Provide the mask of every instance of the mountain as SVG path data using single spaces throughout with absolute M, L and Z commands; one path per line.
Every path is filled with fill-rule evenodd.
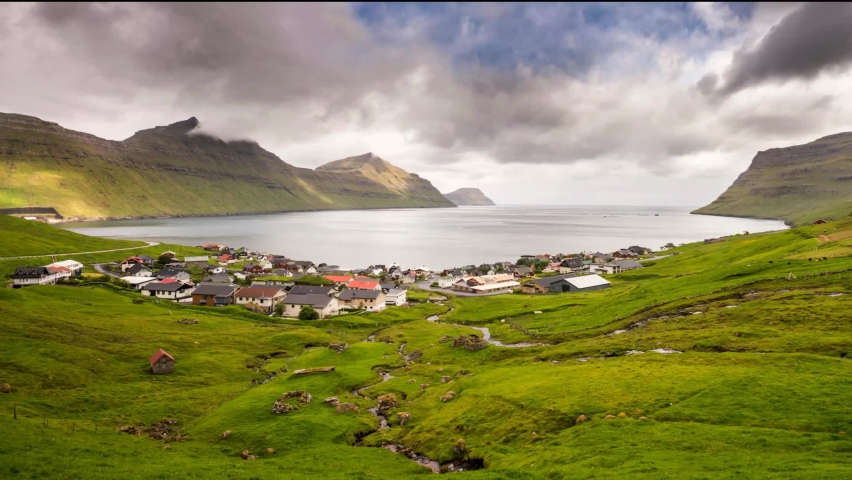
M 479 206 L 496 205 L 493 201 L 484 195 L 481 190 L 474 188 L 461 188 L 452 192 L 443 194 L 444 197 L 458 206 Z
M 124 141 L 109 141 L 29 116 L 0 113 L 0 150 L 5 168 L 0 168 L 0 208 L 29 206 L 54 207 L 66 218 L 111 218 L 155 216 L 211 215 L 309 210 L 409 207 L 453 207 L 430 182 L 371 155 L 355 169 L 358 157 L 332 162 L 315 170 L 290 165 L 252 141 L 226 141 L 198 132 L 199 122 L 196 118 L 140 131 Z M 354 165 L 350 169 L 334 165 Z
M 729 188 L 712 203 L 692 212 L 696 214 L 781 219 L 792 225 L 802 225 L 820 218 L 845 218 L 852 210 L 852 131 L 824 137 L 807 144 L 783 148 L 776 148 L 758 153 L 747 170 L 741 174 Z

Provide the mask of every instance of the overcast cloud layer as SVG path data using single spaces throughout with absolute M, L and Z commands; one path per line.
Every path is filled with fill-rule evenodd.
M 852 4 L 328 4 L 71 4 L 4 4 L 0 10 L 0 111 L 28 114 L 108 138 L 124 139 L 136 131 L 196 116 L 205 130 L 225 138 L 251 138 L 289 163 L 312 168 L 331 160 L 369 151 L 431 180 L 442 192 L 465 186 L 479 187 L 499 203 L 698 205 L 712 201 L 747 166 L 756 151 L 802 143 L 852 128 Z

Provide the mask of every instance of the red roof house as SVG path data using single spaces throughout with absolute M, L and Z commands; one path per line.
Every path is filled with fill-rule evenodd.
M 174 369 L 175 360 L 172 356 L 161 348 L 150 358 L 149 362 L 151 366 L 151 371 L 156 374 L 165 373 L 171 373 Z
M 325 275 L 324 278 L 333 282 L 336 284 L 344 284 L 344 285 L 348 284 L 352 281 L 352 277 L 344 275 Z
M 379 290 L 380 286 L 378 282 L 373 280 L 369 281 L 353 280 L 348 284 L 348 288 L 352 289 L 375 290 Z

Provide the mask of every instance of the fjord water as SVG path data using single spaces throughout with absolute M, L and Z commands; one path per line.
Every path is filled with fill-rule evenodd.
M 93 236 L 195 245 L 216 243 L 285 255 L 291 258 L 338 265 L 344 268 L 363 268 L 369 265 L 398 263 L 408 267 L 426 266 L 433 269 L 517 259 L 524 254 L 580 252 L 586 250 L 610 252 L 616 249 L 636 245 L 657 249 L 669 242 L 677 244 L 748 231 L 754 233 L 788 228 L 780 221 L 697 215 L 690 215 L 688 207 L 485 206 L 431 209 L 403 209 L 304 212 L 258 215 L 110 221 L 61 224 L 66 229 Z

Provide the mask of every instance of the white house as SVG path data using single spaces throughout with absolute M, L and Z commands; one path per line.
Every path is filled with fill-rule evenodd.
M 452 286 L 453 290 L 474 293 L 511 293 L 515 287 L 521 286 L 519 282 L 515 281 L 513 275 L 503 274 L 498 274 L 489 276 L 479 276 L 466 278 L 459 280 Z
M 52 284 L 56 283 L 57 275 L 46 267 L 39 266 L 37 267 L 18 267 L 13 276 L 13 288 L 19 288 L 22 286 L 41 285 Z
M 77 261 L 71 260 L 63 260 L 65 261 L 54 262 L 46 266 L 49 267 L 63 267 L 69 269 L 74 276 L 79 276 L 82 272 L 83 268 L 83 264 Z
M 170 283 L 156 282 L 152 282 L 145 284 L 142 288 L 142 293 L 151 296 L 155 296 L 156 298 L 177 301 L 187 298 L 191 298 L 194 287 L 179 281 L 168 282 Z
M 442 288 L 451 288 L 455 280 L 452 276 L 442 276 L 444 277 L 439 277 L 437 281 L 439 287 Z
M 283 288 L 272 286 L 253 286 L 240 289 L 236 293 L 236 304 L 246 306 L 253 309 L 257 309 L 267 313 L 272 313 L 276 307 L 287 295 Z
M 195 262 L 205 262 L 205 263 L 209 261 L 209 256 L 203 255 L 205 256 L 188 256 L 184 258 L 184 262 L 188 263 Z
M 144 286 L 150 283 L 158 281 L 157 279 L 151 276 L 127 276 L 120 279 L 132 284 L 130 285 L 137 290 L 142 290 Z
M 406 295 L 407 294 L 406 290 L 396 289 L 390 289 L 385 295 L 385 299 L 386 305 L 391 306 L 400 306 L 406 303 L 407 300 Z
M 325 318 L 329 316 L 337 314 L 339 310 L 339 303 L 337 298 L 332 296 L 313 293 L 315 294 L 289 294 L 283 301 L 284 307 L 284 311 L 283 315 L 289 317 L 298 317 L 302 307 L 305 305 L 311 305 L 318 314 L 320 318 Z
M 381 289 L 377 290 L 372 290 L 354 289 L 350 288 L 341 292 L 338 296 L 338 300 L 343 305 L 350 308 L 361 308 L 370 311 L 382 311 L 386 306 L 386 295 Z

